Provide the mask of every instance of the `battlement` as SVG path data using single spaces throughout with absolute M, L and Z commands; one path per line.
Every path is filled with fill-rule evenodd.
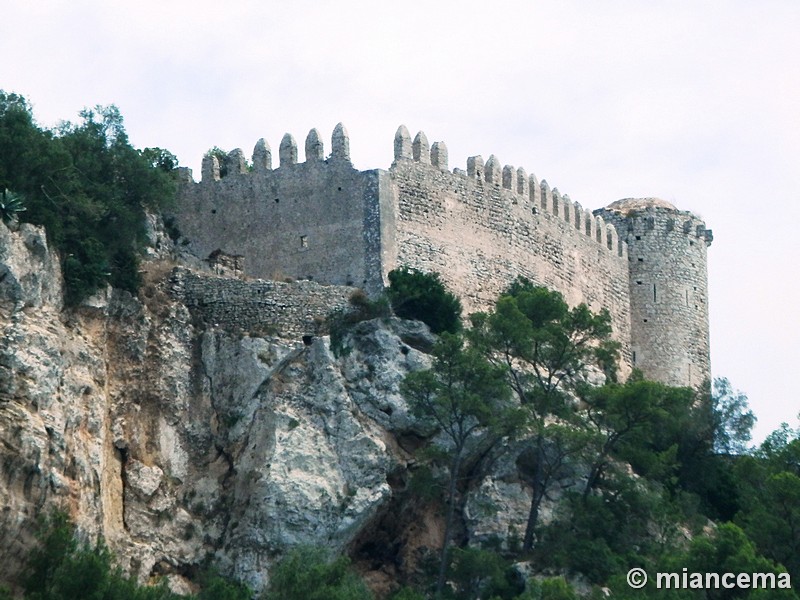
M 474 181 L 479 185 L 493 185 L 514 193 L 517 197 L 511 200 L 513 205 L 519 204 L 533 215 L 543 212 L 573 225 L 575 229 L 621 257 L 627 258 L 627 243 L 619 239 L 613 226 L 606 224 L 602 217 L 596 216 L 589 210 L 584 210 L 580 203 L 571 201 L 568 195 L 561 195 L 556 187 L 551 191 L 546 180 L 539 181 L 532 172 L 529 176 L 523 167 L 516 168 L 511 165 L 503 165 L 493 153 L 485 163 L 481 155 L 472 156 L 467 159 L 466 170 L 454 168 L 452 174 Z M 448 172 L 448 157 L 446 144 L 440 140 L 429 146 L 427 135 L 420 130 L 412 141 L 406 125 L 400 125 L 394 137 L 394 168 L 406 161 L 412 161 L 444 172 Z
M 603 209 L 598 209 L 597 213 L 605 212 L 611 215 L 618 215 L 626 220 L 628 230 L 632 231 L 637 227 L 636 223 L 642 220 L 645 230 L 654 230 L 657 226 L 657 222 L 667 233 L 677 230 L 702 240 L 709 247 L 713 241 L 713 231 L 707 228 L 702 219 L 697 215 L 689 211 L 683 211 L 666 201 L 656 198 L 650 198 L 638 199 L 630 198 L 616 201 Z
M 206 183 L 218 181 L 227 176 L 245 175 L 250 173 L 261 174 L 272 170 L 272 151 L 268 142 L 263 137 L 256 142 L 252 155 L 251 167 L 249 167 L 243 151 L 239 147 L 228 153 L 222 163 L 216 155 L 208 155 L 203 158 L 201 178 L 201 182 Z M 332 154 L 326 159 L 324 151 L 324 144 L 316 127 L 310 130 L 305 141 L 305 163 L 309 164 L 333 162 L 352 166 L 350 155 L 349 135 L 343 124 L 339 123 L 333 131 L 331 141 Z M 279 168 L 288 167 L 298 164 L 298 146 L 293 134 L 286 133 L 279 144 Z M 190 177 L 192 171 L 187 171 Z
M 593 212 L 524 168 L 502 163 L 495 154 L 469 156 L 464 168 L 450 168 L 447 144 L 430 140 L 422 130 L 413 137 L 402 124 L 393 135 L 394 160 L 389 168 L 359 171 L 352 165 L 348 132 L 340 122 L 331 134 L 331 152 L 327 156 L 320 132 L 313 128 L 305 138 L 303 163 L 295 137 L 286 133 L 278 146 L 278 167 L 273 166 L 272 148 L 264 138 L 257 141 L 249 164 L 240 148 L 221 159 L 213 155 L 204 158 L 201 182 L 195 183 L 188 170 L 181 173 L 176 221 L 191 250 L 203 259 L 216 252 L 237 257 L 247 276 L 268 279 L 289 277 L 335 285 L 360 287 L 377 295 L 387 283 L 388 272 L 401 265 L 440 273 L 446 284 L 460 296 L 467 312 L 488 308 L 517 275 L 560 292 L 571 305 L 584 302 L 595 312 L 605 308 L 611 314 L 614 336 L 622 345 L 623 373 L 639 358 L 639 364 L 656 365 L 662 355 L 669 364 L 653 371 L 664 380 L 693 382 L 708 373 L 707 346 L 695 344 L 689 367 L 677 347 L 652 352 L 643 348 L 661 343 L 639 323 L 632 331 L 632 318 L 652 323 L 653 317 L 642 317 L 645 299 L 638 282 L 649 278 L 681 278 L 680 264 L 691 265 L 693 295 L 685 294 L 684 304 L 704 303 L 705 249 L 714 237 L 699 217 L 662 201 L 625 199 Z M 708 341 L 707 324 L 683 307 L 671 308 L 671 317 L 662 319 L 658 335 L 669 336 L 671 328 L 678 328 L 688 349 L 688 331 Z M 674 255 L 675 268 L 661 269 L 655 248 Z M 648 305 L 647 310 L 659 314 L 663 306 Z M 655 282 L 657 291 L 671 283 Z M 653 236 L 658 231 L 669 243 Z

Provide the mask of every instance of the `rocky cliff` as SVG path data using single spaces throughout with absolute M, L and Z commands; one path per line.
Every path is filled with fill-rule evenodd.
M 62 310 L 60 268 L 42 230 L 25 224 L 16 232 L 0 225 L 0 492 L 0 580 L 11 581 L 32 544 L 35 519 L 55 507 L 67 510 L 87 540 L 103 537 L 123 565 L 144 580 L 167 575 L 174 590 L 190 590 L 192 577 L 209 564 L 260 589 L 268 582 L 270 565 L 295 544 L 323 544 L 337 550 L 378 555 L 407 569 L 419 554 L 441 542 L 441 520 L 436 510 L 405 500 L 409 468 L 413 468 L 413 452 L 430 434 L 412 421 L 398 385 L 407 372 L 426 367 L 432 336 L 422 324 L 393 319 L 360 323 L 347 340 L 348 353 L 334 357 L 327 337 L 296 339 L 221 328 L 198 318 L 172 291 L 175 264 L 156 254 L 145 266 L 145 283 L 138 298 L 109 289 L 76 309 Z M 465 536 L 476 537 L 522 531 L 531 492 L 520 480 L 511 459 L 467 499 L 464 512 Z M 381 570 L 372 580 L 392 579 L 394 566 L 366 560 L 361 570 Z

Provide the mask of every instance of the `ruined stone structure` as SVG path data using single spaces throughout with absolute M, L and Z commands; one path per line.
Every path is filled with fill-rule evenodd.
M 241 150 L 233 150 L 222 163 L 215 156 L 204 158 L 202 180 L 195 184 L 189 170 L 183 170 L 175 219 L 192 252 L 204 258 L 215 253 L 243 257 L 244 275 L 268 279 L 295 278 L 330 284 L 361 287 L 373 295 L 385 287 L 388 272 L 401 265 L 439 272 L 451 289 L 461 297 L 467 311 L 488 307 L 518 274 L 562 293 L 571 306 L 585 301 L 593 311 L 609 310 L 615 336 L 622 344 L 623 372 L 638 366 L 650 377 L 673 385 L 699 386 L 710 376 L 706 270 L 706 249 L 712 238 L 701 219 L 660 200 L 622 200 L 593 213 L 521 167 L 503 166 L 493 154 L 485 163 L 481 156 L 469 157 L 466 170 L 449 168 L 446 144 L 438 141 L 431 146 L 422 131 L 412 140 L 406 127 L 400 126 L 394 140 L 394 162 L 388 170 L 359 171 L 352 166 L 346 129 L 339 123 L 333 133 L 331 154 L 326 157 L 318 131 L 312 130 L 305 141 L 305 162 L 298 162 L 297 142 L 288 133 L 279 144 L 279 167 L 273 168 L 271 147 L 262 139 L 255 145 L 250 168 Z
M 184 268 L 176 268 L 171 275 L 171 294 L 188 308 L 193 316 L 208 325 L 221 327 L 230 331 L 268 335 L 298 339 L 327 332 L 326 319 L 333 311 L 349 309 L 349 298 L 353 291 L 351 287 L 318 284 L 314 282 L 302 281 L 292 283 L 260 280 L 245 281 L 232 277 L 214 277 Z

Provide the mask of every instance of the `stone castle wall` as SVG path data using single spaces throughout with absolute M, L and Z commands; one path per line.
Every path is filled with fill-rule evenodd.
M 382 218 L 380 187 L 385 174 L 375 171 L 358 172 L 350 163 L 348 138 L 342 126 L 333 135 L 333 154 L 325 161 L 319 135 L 313 129 L 306 142 L 306 162 L 297 163 L 297 145 L 290 135 L 285 136 L 280 147 L 280 167 L 273 170 L 271 150 L 263 139 L 258 142 L 254 150 L 252 172 L 248 168 L 241 150 L 232 151 L 221 166 L 215 156 L 204 159 L 202 181 L 195 184 L 187 172 L 179 190 L 175 218 L 178 228 L 189 242 L 189 250 L 204 259 L 216 250 L 245 257 L 247 275 L 268 279 L 296 278 L 321 281 L 325 283 L 362 287 L 371 293 L 381 289 L 383 267 L 381 261 L 382 232 L 391 238 L 391 219 Z
M 591 212 L 523 169 L 501 164 L 496 158 L 469 157 L 466 168 L 449 170 L 446 144 L 438 141 L 431 146 L 422 131 L 412 141 L 406 128 L 401 126 L 394 139 L 395 161 L 388 170 L 357 171 L 350 162 L 348 134 L 340 123 L 333 132 L 331 154 L 326 158 L 317 130 L 310 131 L 305 144 L 305 162 L 298 162 L 297 142 L 288 133 L 279 145 L 280 167 L 273 169 L 271 149 L 262 139 L 256 145 L 249 168 L 240 149 L 230 153 L 221 165 L 215 157 L 204 158 L 202 181 L 196 184 L 187 169 L 184 173 L 174 220 L 192 251 L 203 259 L 216 251 L 243 259 L 244 275 L 266 279 L 290 278 L 363 288 L 372 296 L 384 288 L 389 271 L 402 265 L 438 272 L 453 291 L 461 297 L 467 312 L 488 308 L 518 274 L 563 294 L 570 306 L 585 303 L 594 311 L 609 310 L 614 336 L 622 345 L 622 373 L 637 365 L 648 377 L 672 384 L 697 386 L 710 376 L 708 331 L 706 246 L 711 236 L 700 219 L 661 201 L 642 200 L 646 215 L 608 208 Z M 252 299 L 251 288 L 231 288 L 213 308 L 203 309 L 216 320 L 229 318 L 223 303 L 234 301 L 239 291 Z M 201 288 L 196 289 L 203 302 L 209 301 Z
M 357 288 L 332 285 L 322 285 L 312 281 L 285 282 L 254 280 L 249 281 L 203 274 L 183 268 L 175 268 L 171 280 L 171 293 L 188 307 L 193 316 L 210 325 L 241 332 L 290 338 L 300 340 L 303 336 L 327 333 L 325 321 L 332 311 L 350 308 L 349 298 Z
M 418 134 L 413 143 L 402 127 L 397 136 L 395 163 L 389 171 L 397 188 L 396 229 L 397 263 L 428 271 L 436 271 L 461 298 L 467 312 L 488 308 L 517 275 L 523 275 L 535 283 L 561 292 L 571 306 L 584 302 L 595 312 L 607 308 L 611 315 L 614 335 L 623 345 L 623 356 L 626 363 L 630 358 L 630 312 L 627 245 L 619 240 L 613 227 L 558 192 L 521 169 L 502 167 L 494 155 L 484 164 L 480 157 L 470 158 L 467 171 L 449 172 L 442 143 L 436 144 L 432 153 L 423 134 Z

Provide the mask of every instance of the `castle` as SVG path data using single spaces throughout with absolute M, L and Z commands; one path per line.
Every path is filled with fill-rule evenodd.
M 286 133 L 279 146 L 279 167 L 273 168 L 271 147 L 262 139 L 256 144 L 249 167 L 241 149 L 234 150 L 221 162 L 216 156 L 204 157 L 201 182 L 195 183 L 188 168 L 182 171 L 175 220 L 191 251 L 202 257 L 229 256 L 247 276 L 266 279 L 299 279 L 340 286 L 356 286 L 374 295 L 384 288 L 389 271 L 401 265 L 439 273 L 450 289 L 460 296 L 467 312 L 488 308 L 518 274 L 562 293 L 571 306 L 585 301 L 593 311 L 609 310 L 615 339 L 621 343 L 623 372 L 638 367 L 650 378 L 672 385 L 701 386 L 710 376 L 707 289 L 707 249 L 713 236 L 699 217 L 659 199 L 626 199 L 592 212 L 523 169 L 501 164 L 493 154 L 486 162 L 479 155 L 469 158 L 465 169 L 449 170 L 447 149 L 443 141 L 430 144 L 422 131 L 412 140 L 405 126 L 399 127 L 394 140 L 394 161 L 390 168 L 360 171 L 352 166 L 346 129 L 340 123 L 333 131 L 331 153 L 326 158 L 319 132 L 314 128 L 305 140 L 305 162 L 299 162 L 296 139 Z

